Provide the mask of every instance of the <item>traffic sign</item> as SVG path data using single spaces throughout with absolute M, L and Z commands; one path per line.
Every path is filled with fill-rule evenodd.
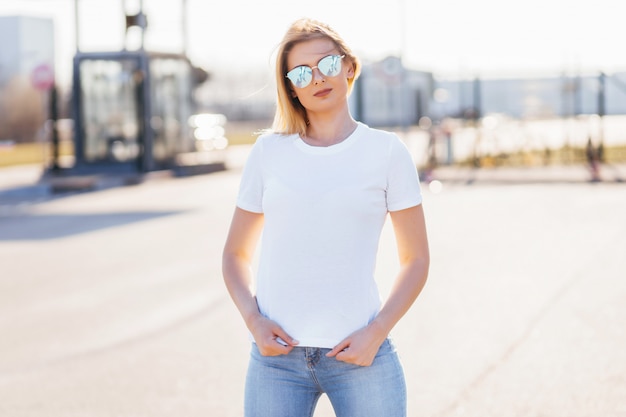
M 54 70 L 50 65 L 46 64 L 40 64 L 34 68 L 31 77 L 32 83 L 35 88 L 42 91 L 46 91 L 52 88 L 54 84 Z

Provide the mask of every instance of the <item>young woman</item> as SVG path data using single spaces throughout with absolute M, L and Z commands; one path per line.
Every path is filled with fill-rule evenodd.
M 242 176 L 238 199 L 223 255 L 223 274 L 226 285 L 249 330 L 253 340 L 245 393 L 245 416 L 250 417 L 289 417 L 312 416 L 320 395 L 327 394 L 338 417 L 393 417 L 406 415 L 406 391 L 403 371 L 396 352 L 388 337 L 390 331 L 415 301 L 426 281 L 429 265 L 429 255 L 421 193 L 416 168 L 406 148 L 396 135 L 369 127 L 354 120 L 348 107 L 348 96 L 360 71 L 360 62 L 338 34 L 324 23 L 302 18 L 291 25 L 278 49 L 276 72 L 278 102 L 272 131 L 259 137 L 251 151 Z M 382 304 L 374 278 L 375 263 L 381 230 L 388 212 L 393 224 L 401 269 L 387 300 Z M 254 289 L 251 267 L 258 240 L 262 233 L 261 251 Z

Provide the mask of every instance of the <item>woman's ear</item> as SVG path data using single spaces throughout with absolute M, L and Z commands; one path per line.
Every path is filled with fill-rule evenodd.
M 347 73 L 348 79 L 354 78 L 355 72 L 354 65 L 350 65 L 348 68 Z

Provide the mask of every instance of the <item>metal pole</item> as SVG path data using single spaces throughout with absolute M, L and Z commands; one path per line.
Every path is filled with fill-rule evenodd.
M 187 55 L 188 49 L 188 31 L 187 27 L 188 23 L 187 0 L 182 0 L 182 14 L 181 16 L 182 20 L 181 25 L 182 23 L 182 29 L 181 27 L 182 32 L 183 42 L 182 51 L 184 55 Z
M 476 137 L 474 147 L 474 167 L 481 167 L 481 159 L 482 155 L 479 154 L 479 150 L 482 139 L 482 133 L 480 128 L 479 123 L 481 116 L 482 111 L 481 104 L 481 82 L 479 77 L 475 77 L 473 84 L 473 90 L 472 92 L 473 96 L 472 101 L 473 99 L 472 117 L 474 128 L 476 133 Z
M 58 126 L 58 92 L 57 87 L 55 82 L 51 88 L 49 94 L 49 108 L 51 127 L 52 160 L 52 170 L 57 173 L 60 169 L 60 165 L 59 161 L 60 155 L 59 149 L 60 145 L 59 143 Z
M 570 137 L 569 126 L 568 122 L 570 115 L 569 103 L 568 96 L 571 84 L 566 71 L 564 71 L 561 78 L 561 86 L 560 90 L 561 94 L 561 117 L 563 129 L 563 139 L 565 146 L 564 146 L 567 152 L 566 157 L 569 163 L 571 154 L 569 149 L 570 143 Z
M 128 32 L 127 20 L 126 21 L 126 25 L 124 33 L 123 46 L 123 51 L 127 50 Z M 124 14 L 125 20 L 127 17 L 126 0 L 121 0 L 121 4 L 122 10 Z
M 146 48 L 144 48 L 145 38 L 145 25 L 141 25 L 141 44 L 140 48 L 142 51 Z M 140 0 L 139 7 L 139 15 L 143 17 L 144 16 L 143 11 L 143 0 Z
M 598 105 L 599 127 L 599 140 L 598 149 L 601 150 L 599 157 L 602 162 L 603 157 L 604 141 L 604 120 L 606 99 L 605 94 L 606 76 L 604 72 L 599 73 L 598 100 Z
M 606 76 L 602 71 L 599 75 L 598 80 L 599 85 L 598 88 L 598 102 L 597 106 L 598 110 L 598 115 L 602 118 L 605 114 L 605 80 Z
M 475 77 L 473 85 L 473 100 L 474 114 L 474 118 L 477 123 L 482 116 L 482 102 L 481 85 L 481 81 L 479 77 Z
M 74 7 L 75 29 L 75 37 L 76 49 L 76 53 L 80 52 L 80 48 L 79 43 L 80 38 L 79 31 L 80 33 L 79 22 L 79 0 L 74 0 Z

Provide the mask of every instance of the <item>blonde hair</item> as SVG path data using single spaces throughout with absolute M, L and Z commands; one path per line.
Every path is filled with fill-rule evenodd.
M 292 23 L 283 38 L 278 49 L 276 61 L 277 105 L 272 128 L 275 133 L 305 135 L 308 123 L 306 111 L 298 99 L 292 96 L 290 82 L 285 75 L 288 71 L 287 64 L 287 58 L 293 47 L 301 42 L 317 39 L 329 39 L 335 44 L 341 55 L 345 55 L 344 62 L 348 62 L 353 66 L 354 76 L 348 80 L 348 94 L 352 91 L 354 84 L 360 73 L 361 63 L 337 32 L 324 23 L 308 18 L 303 18 Z

